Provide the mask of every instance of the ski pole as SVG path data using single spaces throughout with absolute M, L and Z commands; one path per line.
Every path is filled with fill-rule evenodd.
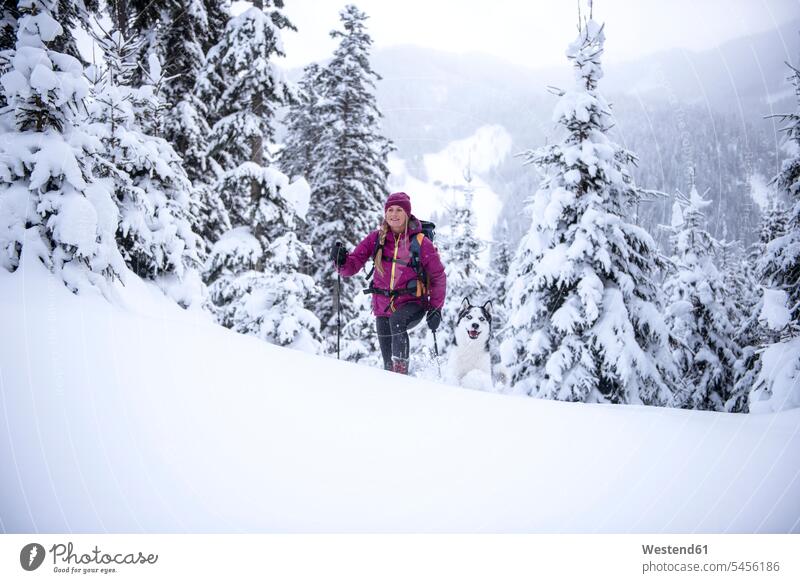
M 340 348 L 341 326 L 341 277 L 337 272 L 337 359 L 340 359 Z
M 436 331 L 432 329 L 434 344 L 434 348 L 435 358 L 437 365 L 437 369 L 439 377 L 441 378 L 441 371 L 440 367 L 439 358 L 438 345 L 436 337 Z
M 337 266 L 337 359 L 340 359 L 340 348 L 341 326 L 341 277 L 338 271 L 338 264 Z M 337 242 L 335 247 L 340 248 L 342 244 L 339 242 Z

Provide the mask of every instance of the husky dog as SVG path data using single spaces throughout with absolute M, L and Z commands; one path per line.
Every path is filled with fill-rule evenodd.
M 465 298 L 461 304 L 455 329 L 455 341 L 449 352 L 448 373 L 451 381 L 464 387 L 481 390 L 493 390 L 491 364 L 490 343 L 492 332 L 491 300 L 480 306 L 474 306 L 470 304 L 469 298 Z

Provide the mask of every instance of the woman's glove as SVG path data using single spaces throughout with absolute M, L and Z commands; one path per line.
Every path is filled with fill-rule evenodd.
M 427 312 L 426 319 L 427 324 L 431 331 L 436 331 L 441 323 L 441 310 L 437 308 L 436 309 L 432 309 Z
M 331 249 L 330 253 L 330 257 L 335 263 L 339 267 L 343 266 L 346 262 L 348 254 L 344 248 L 341 243 L 337 242 Z

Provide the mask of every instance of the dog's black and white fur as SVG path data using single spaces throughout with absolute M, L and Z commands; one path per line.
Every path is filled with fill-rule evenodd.
M 471 305 L 469 298 L 465 298 L 461 305 L 455 329 L 455 341 L 449 352 L 448 371 L 452 381 L 464 387 L 482 390 L 493 390 L 490 347 L 492 329 L 491 300 L 480 306 Z

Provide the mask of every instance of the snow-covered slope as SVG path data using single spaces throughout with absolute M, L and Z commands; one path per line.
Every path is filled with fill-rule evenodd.
M 468 168 L 471 172 L 474 195 L 473 204 L 478 236 L 488 241 L 492 239 L 492 230 L 501 210 L 501 197 L 492 190 L 485 177 L 511 154 L 512 140 L 508 132 L 501 125 L 487 125 L 479 128 L 467 138 L 450 142 L 440 151 L 422 156 L 422 168 L 426 181 L 421 180 L 410 173 L 405 160 L 393 155 L 389 159 L 390 176 L 389 185 L 392 191 L 406 191 L 411 196 L 413 213 L 423 219 L 432 217 L 435 212 L 441 213 L 451 205 L 464 203 L 465 175 Z
M 210 325 L 200 313 L 185 313 L 131 275 L 111 303 L 98 296 L 74 296 L 27 256 L 17 274 L 0 273 L 0 528 L 7 532 L 297 532 L 800 532 L 800 410 L 754 416 L 633 407 L 570 404 L 475 392 L 279 348 Z

